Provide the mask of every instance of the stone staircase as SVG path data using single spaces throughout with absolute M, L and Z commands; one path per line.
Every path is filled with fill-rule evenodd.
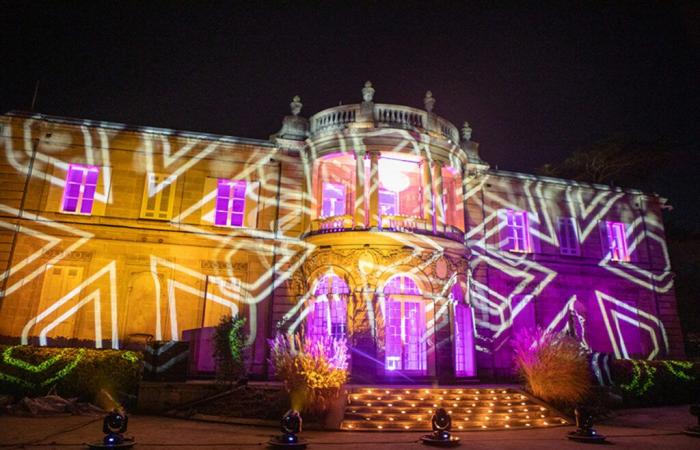
M 456 387 L 434 388 L 412 387 L 356 387 L 348 389 L 348 398 L 341 429 L 348 431 L 386 431 L 431 430 L 431 417 L 437 408 L 443 407 L 452 415 L 452 431 L 523 429 L 539 427 L 547 427 L 568 424 L 567 420 L 547 406 L 533 399 L 519 390 L 507 387 L 465 388 Z

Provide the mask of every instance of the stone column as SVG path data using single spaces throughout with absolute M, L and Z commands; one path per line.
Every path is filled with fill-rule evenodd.
M 364 193 L 365 191 L 365 176 L 364 163 L 365 149 L 355 149 L 356 174 L 355 181 L 354 221 L 354 229 L 361 229 L 366 227 L 366 217 Z
M 460 173 L 461 177 L 460 180 L 462 187 L 462 196 L 461 200 L 463 204 L 464 230 L 464 236 L 465 244 L 468 245 L 467 238 L 467 233 L 469 232 L 470 222 L 469 224 L 470 219 L 468 205 L 468 201 L 467 194 L 469 186 L 469 180 L 468 176 L 466 172 L 466 168 L 461 168 Z
M 433 218 L 432 197 L 431 178 L 429 162 L 428 160 L 423 160 L 420 164 L 421 169 L 422 205 L 422 217 L 425 221 L 427 226 L 434 230 Z
M 370 180 L 369 189 L 370 187 L 369 196 L 369 228 L 377 228 L 380 222 L 379 211 L 379 174 L 378 163 L 380 155 L 379 151 L 369 151 L 370 159 Z
M 444 192 L 442 174 L 442 170 L 444 163 L 440 161 L 433 161 L 431 166 L 432 170 L 432 177 L 434 190 L 433 191 L 433 200 L 435 213 L 434 216 L 434 221 L 435 225 L 434 232 L 444 232 L 446 223 L 443 196 Z

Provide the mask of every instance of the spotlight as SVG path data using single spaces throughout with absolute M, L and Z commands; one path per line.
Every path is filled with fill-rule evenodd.
M 577 430 L 576 430 L 567 434 L 568 439 L 579 442 L 594 443 L 601 443 L 605 441 L 606 437 L 597 433 L 597 431 L 592 427 L 593 423 L 593 416 L 583 407 L 580 406 L 575 409 L 575 415 Z
M 281 428 L 282 434 L 276 437 L 271 438 L 268 442 L 269 447 L 281 449 L 305 449 L 307 445 L 304 439 L 299 439 L 296 435 L 302 431 L 302 419 L 300 414 L 297 410 L 290 409 L 283 417 L 281 421 Z
M 122 410 L 115 409 L 106 415 L 103 421 L 103 432 L 105 435 L 102 441 L 97 441 L 87 445 L 91 449 L 131 449 L 135 444 L 134 440 L 125 438 L 123 434 L 127 431 L 128 417 Z
M 691 404 L 689 410 L 690 414 L 697 417 L 698 421 L 697 425 L 686 428 L 683 432 L 687 435 L 696 437 L 700 437 L 700 404 Z
M 432 417 L 431 425 L 434 433 L 425 435 L 421 437 L 422 442 L 427 445 L 443 447 L 454 447 L 460 445 L 460 438 L 451 435 L 450 432 L 452 424 L 452 421 L 450 416 L 444 408 L 437 409 Z

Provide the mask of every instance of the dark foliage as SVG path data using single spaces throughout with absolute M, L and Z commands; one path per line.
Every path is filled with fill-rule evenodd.
M 136 352 L 113 350 L 101 350 L 78 348 L 56 348 L 25 346 L 0 346 L 2 357 L 0 364 L 0 394 L 8 394 L 18 398 L 25 396 L 38 396 L 45 395 L 51 391 L 66 398 L 78 398 L 82 401 L 93 401 L 102 389 L 123 404 L 131 404 L 135 400 L 142 374 L 142 355 Z

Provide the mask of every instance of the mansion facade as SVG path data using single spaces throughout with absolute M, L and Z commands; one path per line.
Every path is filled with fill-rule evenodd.
M 460 129 L 433 112 L 435 99 L 427 92 L 423 109 L 374 102 L 374 89 L 369 82 L 362 89 L 362 103 L 332 107 L 305 119 L 296 96 L 279 132 L 264 140 L 20 113 L 0 115 L 0 337 L 7 342 L 43 345 L 86 345 L 116 349 L 144 337 L 158 341 L 181 341 L 188 331 L 214 326 L 225 313 L 244 316 L 249 337 L 248 368 L 259 377 L 268 377 L 269 340 L 276 332 L 303 333 L 307 339 L 327 336 L 346 337 L 351 350 L 352 380 L 367 382 L 453 382 L 512 374 L 512 340 L 535 328 L 574 335 L 588 349 L 622 358 L 658 358 L 684 355 L 661 213 L 666 200 L 640 191 L 495 170 L 481 156 L 468 123 Z

